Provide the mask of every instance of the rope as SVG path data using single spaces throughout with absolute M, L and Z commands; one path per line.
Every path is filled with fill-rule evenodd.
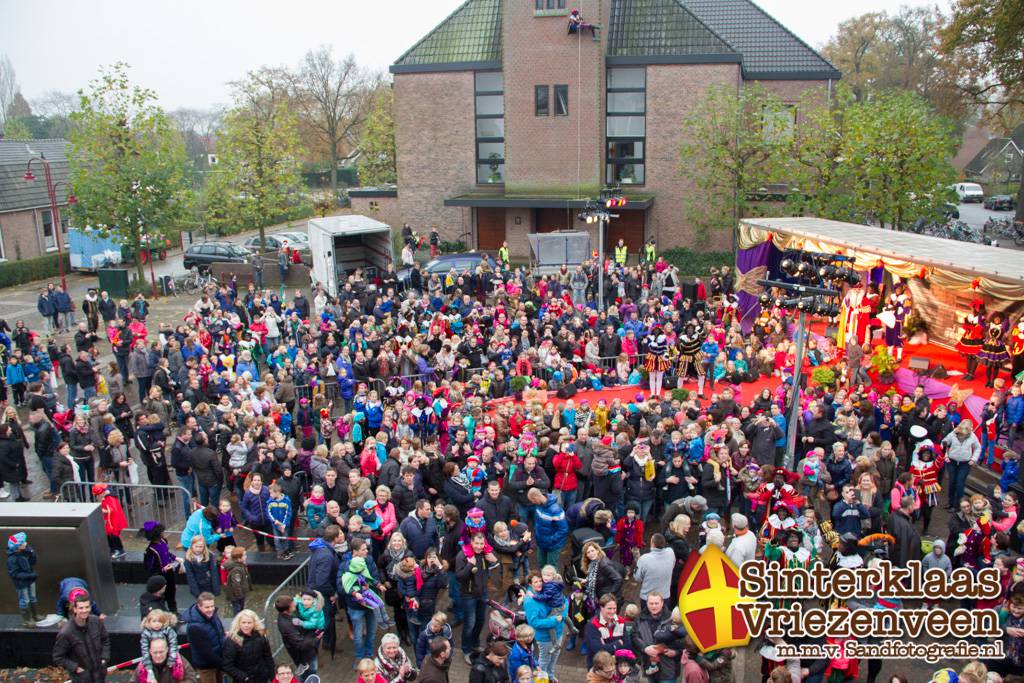
M 302 537 L 280 536 L 253 529 L 241 524 L 236 524 L 236 527 L 244 529 L 254 534 L 269 538 L 294 541 L 314 541 L 318 537 Z
M 141 663 L 142 658 L 141 656 L 134 659 L 107 667 L 106 671 L 108 674 L 116 672 L 116 671 L 126 669 L 132 666 Z M 190 644 L 188 643 L 182 643 L 178 645 L 179 651 L 188 648 Z M 64 683 L 71 683 L 70 679 L 63 682 Z
M 581 195 L 581 121 L 582 99 L 581 85 L 582 83 L 582 31 L 577 31 L 578 57 L 578 65 L 577 72 L 578 76 L 577 91 L 578 102 L 576 107 L 577 113 L 577 200 Z

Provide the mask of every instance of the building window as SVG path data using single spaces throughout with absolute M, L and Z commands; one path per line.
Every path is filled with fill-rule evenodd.
M 610 184 L 641 184 L 645 183 L 646 91 L 646 73 L 644 67 L 610 68 L 607 73 L 606 126 L 606 182 Z
M 42 222 L 44 249 L 46 251 L 55 251 L 57 248 L 56 238 L 53 229 L 53 219 L 51 211 L 47 209 L 42 211 Z M 62 238 L 66 238 L 69 223 L 66 215 L 61 215 Z
M 6 261 L 6 255 L 3 234 L 0 230 L 0 261 Z
M 536 0 L 535 5 L 536 11 L 552 10 L 557 9 L 566 9 L 566 4 L 565 0 Z
M 481 184 L 503 184 L 505 167 L 503 73 L 491 71 L 475 73 L 476 162 L 476 183 Z
M 554 85 L 555 109 L 555 116 L 568 116 L 569 107 L 568 102 L 568 85 Z
M 784 140 L 789 138 L 795 130 L 797 118 L 797 109 L 795 105 L 783 105 L 780 109 L 770 110 L 765 106 L 762 111 L 762 131 L 765 140 Z
M 548 116 L 550 112 L 549 109 L 549 86 L 545 85 L 535 85 L 535 116 Z

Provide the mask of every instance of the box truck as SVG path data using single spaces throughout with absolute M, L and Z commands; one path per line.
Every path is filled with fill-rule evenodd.
M 345 215 L 311 219 L 308 223 L 308 232 L 312 261 L 312 277 L 314 284 L 320 283 L 331 296 L 338 295 L 339 283 L 343 284 L 348 274 L 359 268 L 363 269 L 365 278 L 372 279 L 386 270 L 388 265 L 393 263 L 393 246 L 390 226 L 363 215 Z

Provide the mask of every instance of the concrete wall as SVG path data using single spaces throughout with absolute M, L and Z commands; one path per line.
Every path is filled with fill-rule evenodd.
M 396 137 L 400 224 L 407 221 L 418 232 L 425 233 L 435 226 L 443 239 L 454 240 L 470 226 L 469 210 L 458 207 L 443 207 L 443 201 L 447 197 L 472 191 L 475 187 L 474 73 L 466 72 L 396 74 L 394 78 Z
M 737 64 L 715 65 L 651 65 L 647 67 L 646 128 L 646 183 L 642 190 L 656 195 L 648 217 L 648 235 L 657 238 L 659 250 L 694 245 L 695 231 L 691 222 L 687 220 L 684 198 L 697 191 L 696 184 L 680 161 L 680 144 L 682 140 L 684 120 L 695 108 L 711 85 L 739 85 L 741 72 Z M 731 235 L 726 231 L 719 231 L 711 235 L 706 248 L 712 250 L 728 250 L 731 246 Z
M 590 194 L 600 184 L 604 126 L 604 40 L 595 43 L 589 34 L 567 35 L 566 15 L 537 16 L 533 2 L 503 2 L 503 53 L 506 141 L 506 190 L 511 193 L 542 194 L 574 192 L 580 183 L 584 188 L 584 194 Z M 599 0 L 576 0 L 570 5 L 580 7 L 585 20 L 607 27 L 610 3 Z M 535 116 L 535 89 L 537 85 L 549 86 L 549 116 Z M 556 107 L 554 87 L 568 84 L 568 116 L 555 116 Z

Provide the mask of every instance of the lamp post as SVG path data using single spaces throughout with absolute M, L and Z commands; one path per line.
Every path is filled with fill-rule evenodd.
M 589 199 L 582 212 L 576 217 L 587 224 L 598 223 L 598 237 L 599 245 L 598 254 L 599 262 L 598 285 L 598 311 L 605 311 L 604 285 L 605 281 L 605 236 L 608 223 L 611 218 L 619 218 L 618 214 L 611 214 L 608 209 L 625 206 L 627 201 L 621 194 L 620 187 L 602 189 L 600 193 L 600 202 L 596 203 Z
M 32 172 L 32 163 L 38 161 L 43 167 L 51 211 L 51 216 L 55 232 L 55 237 L 58 259 L 58 265 L 62 289 L 67 290 L 67 286 L 62 253 L 62 225 L 56 197 L 56 186 L 53 182 L 50 162 L 46 159 L 44 153 L 29 159 L 23 179 L 29 182 L 35 181 L 36 177 Z M 68 195 L 68 203 L 73 205 L 77 201 L 72 193 Z

